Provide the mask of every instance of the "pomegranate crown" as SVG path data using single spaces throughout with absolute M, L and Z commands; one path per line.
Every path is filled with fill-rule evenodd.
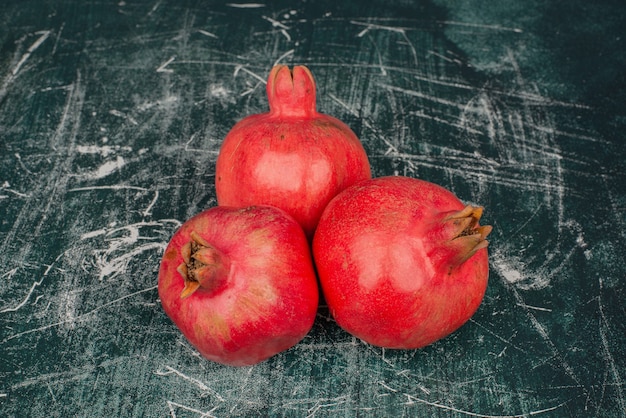
M 267 92 L 270 109 L 270 114 L 283 117 L 305 117 L 310 116 L 316 113 L 316 99 L 315 82 L 312 74 L 308 68 L 304 66 L 295 66 L 291 71 L 287 65 L 276 65 L 271 70 L 268 78 L 267 87 Z
M 177 270 L 184 280 L 184 287 L 180 295 L 180 299 L 185 299 L 200 289 L 210 292 L 217 292 L 225 286 L 229 273 L 231 264 L 228 257 L 201 237 L 197 232 L 192 231 L 190 235 L 190 239 L 181 249 L 181 254 L 184 262 L 178 266 Z
M 434 241 L 437 245 L 436 250 L 432 251 L 431 256 L 447 267 L 449 272 L 469 259 L 477 252 L 482 249 L 487 247 L 489 243 L 486 238 L 492 230 L 491 226 L 481 226 L 478 224 L 483 212 L 483 208 L 467 205 L 461 210 L 442 213 L 443 217 L 441 221 L 435 224 L 431 232 Z

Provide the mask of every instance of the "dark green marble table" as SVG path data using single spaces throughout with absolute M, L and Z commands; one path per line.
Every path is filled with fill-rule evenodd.
M 626 80 L 626 7 L 623 1 L 441 0 L 223 2 L 180 0 L 4 0 L 0 12 L 0 415 L 8 417 L 283 417 L 626 417 Z M 485 206 L 484 223 L 493 225 L 490 248 L 490 283 L 483 303 L 473 318 L 455 334 L 424 349 L 412 351 L 383 350 L 363 343 L 339 329 L 322 305 L 312 332 L 298 345 L 254 367 L 233 368 L 207 362 L 187 343 L 161 309 L 156 289 L 159 258 L 174 230 L 191 215 L 216 204 L 213 185 L 216 156 L 223 137 L 245 115 L 267 111 L 264 82 L 271 67 L 278 63 L 308 65 L 318 80 L 318 109 L 345 121 L 363 141 L 376 176 L 398 174 L 429 180 L 447 187 L 465 201 Z

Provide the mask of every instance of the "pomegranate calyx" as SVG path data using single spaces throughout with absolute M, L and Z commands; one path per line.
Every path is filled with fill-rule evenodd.
M 461 210 L 445 214 L 443 218 L 440 222 L 436 223 L 431 235 L 433 248 L 430 254 L 431 258 L 438 264 L 449 272 L 469 259 L 479 250 L 487 247 L 489 243 L 486 238 L 492 230 L 492 226 L 480 226 L 479 221 L 483 212 L 483 208 L 468 205 Z
M 315 82 L 312 74 L 308 68 L 304 66 L 295 66 L 291 71 L 287 65 L 276 65 L 272 69 L 268 78 L 267 85 L 267 93 L 270 109 L 270 115 L 283 117 L 310 117 L 316 114 L 316 97 Z
M 182 246 L 181 251 L 183 262 L 178 266 L 177 270 L 184 280 L 184 287 L 180 295 L 181 300 L 190 296 L 200 289 L 207 291 L 216 291 L 224 285 L 228 276 L 230 268 L 230 262 L 227 256 L 211 245 L 193 230 L 190 235 L 191 240 Z
M 486 238 L 492 230 L 492 226 L 479 226 L 478 224 L 483 212 L 483 208 L 468 205 L 463 209 L 447 216 L 443 221 L 454 225 L 456 232 L 450 241 L 451 248 L 454 248 L 457 252 L 455 259 L 455 265 L 463 263 L 472 256 L 479 250 L 488 246 L 488 242 Z

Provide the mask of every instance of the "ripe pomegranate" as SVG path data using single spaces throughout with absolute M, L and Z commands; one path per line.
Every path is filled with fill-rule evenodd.
M 205 210 L 184 223 L 174 234 L 162 257 L 158 280 L 158 290 L 163 309 L 188 340 L 206 358 L 219 363 L 236 366 L 256 364 L 298 343 L 311 329 L 316 315 L 319 293 L 308 242 L 299 224 L 283 211 L 276 208 L 259 206 L 240 209 L 225 207 L 215 207 Z
M 338 325 L 353 335 L 373 345 L 389 348 L 408 349 L 420 348 L 444 337 L 456 330 L 472 316 L 482 301 L 488 281 L 488 258 L 486 237 L 491 231 L 491 226 L 478 226 L 483 208 L 464 204 L 448 190 L 429 182 L 399 176 L 377 178 L 361 182 L 343 191 L 330 202 L 322 215 L 313 240 L 313 254 L 324 295 L 330 310 Z
M 224 139 L 217 160 L 215 181 L 218 204 L 227 206 L 270 205 L 283 209 L 298 221 L 310 239 L 323 210 L 328 202 L 339 192 L 358 181 L 371 178 L 370 165 L 365 151 L 360 141 L 349 127 L 337 119 L 317 112 L 315 84 L 312 74 L 305 66 L 295 66 L 291 72 L 287 66 L 277 65 L 271 70 L 267 83 L 267 93 L 270 112 L 248 116 L 236 124 Z

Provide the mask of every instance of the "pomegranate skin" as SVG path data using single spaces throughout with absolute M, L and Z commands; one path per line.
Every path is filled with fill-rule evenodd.
M 228 207 L 213 207 L 198 214 L 186 222 L 175 232 L 162 257 L 158 279 L 158 291 L 163 309 L 191 344 L 207 359 L 223 364 L 235 366 L 253 365 L 295 345 L 310 331 L 316 315 L 319 293 L 308 242 L 300 226 L 286 213 L 276 208 L 258 206 L 239 209 Z
M 312 238 L 317 223 L 327 203 L 339 192 L 358 181 L 371 178 L 370 164 L 363 146 L 352 130 L 340 120 L 316 111 L 315 83 L 311 73 L 305 66 L 295 66 L 291 72 L 287 66 L 277 65 L 270 72 L 267 84 L 267 92 L 270 109 L 267 113 L 251 115 L 238 122 L 225 137 L 217 157 L 215 183 L 218 205 L 241 207 L 252 205 L 269 205 L 283 209 L 299 222 L 308 238 Z
M 323 293 L 330 310 L 338 325 L 351 334 L 373 345 L 397 349 L 414 349 L 423 347 L 449 335 L 463 325 L 477 310 L 484 296 L 488 280 L 488 258 L 486 238 L 492 227 L 477 225 L 483 209 L 465 205 L 449 191 L 433 183 L 411 178 L 398 176 L 377 178 L 358 183 L 339 194 L 328 205 L 321 218 L 313 240 L 313 253 Z

